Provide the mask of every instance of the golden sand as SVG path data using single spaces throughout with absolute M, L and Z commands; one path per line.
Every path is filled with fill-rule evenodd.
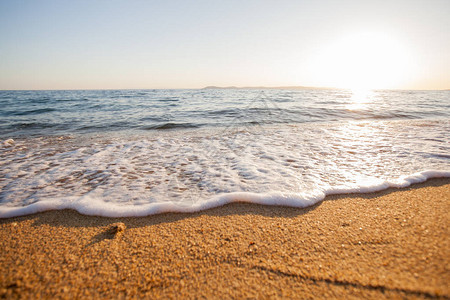
M 267 206 L 239 203 L 192 214 L 165 214 L 140 218 L 107 218 L 84 216 L 72 211 L 53 211 L 22 217 L 0 220 L 0 297 L 13 298 L 131 298 L 135 297 L 162 298 L 379 298 L 450 298 L 450 241 L 449 236 L 450 178 L 433 180 L 401 190 L 392 189 L 376 193 L 328 197 L 324 202 L 307 209 Z

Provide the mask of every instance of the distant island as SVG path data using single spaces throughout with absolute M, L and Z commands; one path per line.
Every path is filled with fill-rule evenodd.
M 242 87 L 230 86 L 226 87 L 212 86 L 208 86 L 203 88 L 204 89 L 253 89 L 257 90 L 262 89 L 283 90 L 303 90 L 314 89 L 327 90 L 334 89 L 336 88 L 326 87 L 317 87 L 297 86 L 290 86 L 270 87 L 263 86 L 251 87 Z

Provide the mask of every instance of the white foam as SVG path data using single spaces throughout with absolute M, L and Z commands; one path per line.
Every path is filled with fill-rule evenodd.
M 404 187 L 436 177 L 450 177 L 450 169 L 448 159 L 450 122 L 436 121 L 417 121 L 413 122 L 348 122 L 336 124 L 285 126 L 223 131 L 193 130 L 131 137 L 117 136 L 110 137 L 54 139 L 48 138 L 16 140 L 14 146 L 0 149 L 1 158 L 0 165 L 0 218 L 6 218 L 50 210 L 73 209 L 83 214 L 113 217 L 142 216 L 166 212 L 193 212 L 236 202 L 303 207 L 310 206 L 324 199 L 326 195 L 349 193 L 367 193 L 394 187 Z
M 355 193 L 367 193 L 379 191 L 392 187 L 406 187 L 412 184 L 423 182 L 429 179 L 434 178 L 450 177 L 450 172 L 428 170 L 423 172 L 413 174 L 409 176 L 404 176 L 393 182 L 384 182 L 381 184 L 370 186 L 364 186 L 346 189 L 338 188 L 331 188 L 326 191 L 319 190 L 306 193 L 295 193 L 287 194 L 279 192 L 266 193 L 262 194 L 244 192 L 223 194 L 211 198 L 205 201 L 199 201 L 192 205 L 187 205 L 182 203 L 164 202 L 149 203 L 141 205 L 122 205 L 106 202 L 102 199 L 90 198 L 92 197 L 68 198 L 64 199 L 60 198 L 43 200 L 23 207 L 14 207 L 2 206 L 0 209 L 0 218 L 6 218 L 27 215 L 50 210 L 55 210 L 72 209 L 77 211 L 82 214 L 109 217 L 138 217 L 169 212 L 190 213 L 221 206 L 235 202 L 244 202 L 265 205 L 271 205 L 304 208 L 315 204 L 323 200 L 327 195 Z
M 13 139 L 8 139 L 3 141 L 0 143 L 4 146 L 2 147 L 10 147 L 14 146 L 15 142 Z

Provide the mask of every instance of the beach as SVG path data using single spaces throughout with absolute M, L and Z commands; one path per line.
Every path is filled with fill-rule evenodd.
M 450 300 L 450 63 L 450 1 L 291 1 L 281 4 L 269 1 L 166 1 L 102 2 L 0 1 L 0 172 L 0 299 L 446 299 Z
M 353 194 L 329 196 L 322 202 L 306 209 L 238 203 L 189 214 L 172 213 L 136 218 L 107 218 L 82 215 L 72 210 L 50 211 L 37 214 L 0 220 L 0 240 L 2 252 L 0 259 L 0 298 L 135 298 L 325 298 L 449 298 L 450 264 L 449 224 L 450 196 L 450 178 L 439 178 L 401 189 L 391 189 L 369 194 Z

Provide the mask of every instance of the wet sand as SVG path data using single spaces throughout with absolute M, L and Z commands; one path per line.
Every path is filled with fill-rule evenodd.
M 0 219 L 0 297 L 13 298 L 127 298 L 138 297 L 161 298 L 381 298 L 450 298 L 450 237 L 449 232 L 450 178 L 432 180 L 404 189 L 391 189 L 377 193 L 348 195 L 327 197 L 326 201 L 307 209 L 267 206 L 239 203 L 192 214 L 165 214 L 140 218 L 107 218 L 84 216 L 72 211 L 52 211 L 18 218 Z

